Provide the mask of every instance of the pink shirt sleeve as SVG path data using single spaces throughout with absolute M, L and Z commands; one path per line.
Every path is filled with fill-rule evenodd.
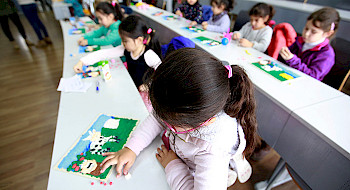
M 134 131 L 125 146 L 132 150 L 137 156 L 145 147 L 146 147 L 152 142 L 154 138 L 162 132 L 163 128 L 159 123 L 154 117 L 151 113 Z

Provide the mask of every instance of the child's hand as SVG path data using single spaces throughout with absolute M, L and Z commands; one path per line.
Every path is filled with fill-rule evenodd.
M 206 30 L 208 25 L 208 22 L 202 22 L 202 26 L 204 30 Z
M 83 72 L 82 65 L 83 67 L 83 62 L 81 61 L 79 61 L 73 68 L 76 73 L 82 73 Z
M 84 40 L 84 37 L 80 37 L 78 40 L 78 44 L 82 43 L 80 42 Z
M 85 46 L 88 45 L 88 41 L 85 39 L 83 39 L 83 40 L 79 42 L 80 47 L 81 46 Z
M 194 26 L 198 24 L 197 23 L 196 21 L 192 21 L 190 24 L 190 26 Z
M 178 10 L 174 13 L 177 15 L 182 16 L 182 12 L 179 10 Z
M 240 46 L 245 47 L 253 47 L 253 43 L 252 43 L 248 40 L 244 38 L 240 39 L 239 42 Z
M 161 145 L 161 149 L 159 148 L 157 148 L 158 155 L 157 153 L 156 156 L 156 157 L 161 164 L 164 168 L 168 165 L 168 163 L 172 161 L 172 160 L 179 159 L 177 155 L 171 150 L 167 150 L 167 148 L 163 145 Z
M 280 54 L 284 60 L 288 61 L 289 60 L 293 58 L 294 54 L 290 52 L 291 51 L 287 48 L 289 47 L 282 47 L 281 51 L 280 49 Z
M 232 39 L 235 40 L 240 38 L 241 36 L 242 35 L 238 32 L 239 33 L 234 33 Z
M 123 172 L 124 175 L 127 175 L 130 168 L 133 164 L 136 158 L 136 154 L 131 150 L 128 148 L 123 148 L 123 149 L 117 152 L 113 152 L 103 153 L 102 156 L 106 156 L 108 157 L 104 159 L 100 166 L 102 167 L 100 173 L 103 173 L 108 167 L 112 165 L 116 165 L 117 178 L 118 177 L 120 177 L 122 172 Z M 124 165 L 124 170 L 123 168 Z

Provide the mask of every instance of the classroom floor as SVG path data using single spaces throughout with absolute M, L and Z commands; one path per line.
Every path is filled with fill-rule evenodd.
M 0 32 L 0 68 L 1 72 L 0 79 L 1 88 L 0 89 L 0 132 L 1 136 L 0 141 L 0 190 L 28 189 L 41 190 L 46 189 L 47 185 L 56 125 L 60 93 L 56 91 L 59 80 L 62 74 L 62 68 L 64 52 L 63 39 L 61 29 L 59 23 L 55 20 L 52 11 L 39 14 L 51 37 L 53 44 L 44 48 L 27 47 L 18 32 L 16 27 L 10 21 L 10 28 L 21 49 L 14 49 L 11 44 L 2 32 Z M 274 168 L 280 157 L 276 152 L 272 151 L 259 162 L 252 162 L 253 170 L 253 175 L 247 183 L 243 184 L 235 184 L 229 188 L 230 190 L 237 189 L 253 189 L 254 182 L 265 180 L 271 175 Z M 21 19 L 29 39 L 36 43 L 37 38 L 33 30 L 22 14 Z M 296 185 L 291 181 L 273 189 L 276 190 L 291 190 L 298 189 Z

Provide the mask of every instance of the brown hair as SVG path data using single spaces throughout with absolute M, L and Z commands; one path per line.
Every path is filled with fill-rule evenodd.
M 333 8 L 329 7 L 325 7 L 311 14 L 307 19 L 308 21 L 311 20 L 312 20 L 312 24 L 316 27 L 321 29 L 325 32 L 327 32 L 331 30 L 332 28 L 332 23 L 334 23 L 334 29 L 333 27 L 334 33 L 329 37 L 331 37 L 335 34 L 337 30 L 339 25 L 340 19 L 339 13 Z
M 232 65 L 233 76 L 228 79 L 228 71 L 219 60 L 208 53 L 194 48 L 183 48 L 175 51 L 168 55 L 162 63 L 153 74 L 150 84 L 149 93 L 155 116 L 168 123 L 175 126 L 184 127 L 184 126 L 193 128 L 198 126 L 216 114 L 223 110 L 230 116 L 236 118 L 243 129 L 247 143 L 244 155 L 249 156 L 253 151 L 257 135 L 256 131 L 257 127 L 255 112 L 254 88 L 250 80 L 245 72 L 240 66 Z
M 210 4 L 213 5 L 214 2 L 218 7 L 219 7 L 223 5 L 224 6 L 224 10 L 227 11 L 231 10 L 232 8 L 233 10 L 234 0 L 211 0 Z
M 258 3 L 252 7 L 249 13 L 250 16 L 257 16 L 265 18 L 263 17 L 269 16 L 267 22 L 264 23 L 267 25 L 269 25 L 268 24 L 274 15 L 275 14 L 275 10 L 273 6 L 265 3 Z

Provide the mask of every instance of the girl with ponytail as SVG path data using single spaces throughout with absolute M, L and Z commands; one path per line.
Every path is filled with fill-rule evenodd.
M 126 66 L 136 86 L 139 88 L 140 92 L 146 91 L 144 84 L 146 79 L 146 73 L 152 73 L 158 66 L 161 62 L 160 55 L 161 57 L 161 52 L 160 45 L 156 37 L 156 33 L 152 28 L 148 27 L 144 20 L 143 20 L 138 16 L 132 15 L 127 17 L 120 23 L 119 28 L 119 34 L 121 38 L 123 45 L 113 48 L 109 49 L 105 49 L 94 52 L 82 58 L 74 67 L 75 73 L 81 73 L 83 64 L 86 65 L 91 65 L 99 61 L 123 56 L 124 55 L 126 59 Z
M 111 152 L 103 155 L 108 157 L 102 162 L 102 172 L 111 165 L 116 165 L 117 176 L 126 175 L 133 164 L 137 155 L 162 132 L 164 145 L 157 149 L 156 157 L 164 168 L 167 180 L 171 189 L 225 189 L 234 183 L 237 178 L 242 183 L 249 179 L 252 171 L 250 165 L 245 158 L 251 154 L 254 149 L 257 125 L 255 115 L 255 103 L 252 83 L 243 69 L 238 66 L 225 65 L 207 52 L 191 48 L 183 48 L 170 53 L 153 74 L 149 83 L 149 95 L 154 111 L 136 129 L 123 149 L 117 152 Z
M 123 15 L 120 7 L 118 3 L 114 2 L 110 3 L 106 2 L 100 2 L 96 7 L 96 13 L 95 13 L 99 23 L 102 25 L 99 29 L 85 34 L 78 40 L 78 44 L 82 46 L 91 45 L 99 45 L 103 46 L 108 45 L 112 45 L 115 47 L 121 45 L 121 39 L 118 33 L 118 29 L 122 19 L 123 19 Z

